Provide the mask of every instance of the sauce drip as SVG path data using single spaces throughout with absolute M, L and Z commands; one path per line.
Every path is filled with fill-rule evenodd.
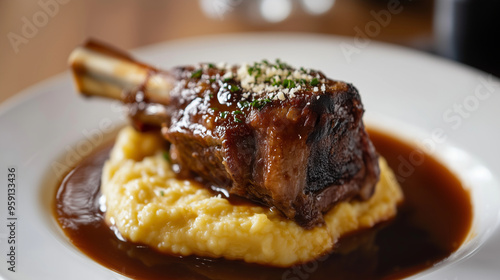
M 105 224 L 99 202 L 99 188 L 102 165 L 108 157 L 111 145 L 102 148 L 84 160 L 67 175 L 58 188 L 54 202 L 54 215 L 65 233 L 75 246 L 97 262 L 108 268 L 131 278 L 146 279 L 297 279 L 399 279 L 419 272 L 444 259 L 457 249 L 464 240 L 471 226 L 472 212 L 469 195 L 455 176 L 438 162 L 428 155 L 420 154 L 417 162 L 414 148 L 394 138 L 376 131 L 369 131 L 371 139 L 380 154 L 384 156 L 395 173 L 403 189 L 405 199 L 395 219 L 378 225 L 373 228 L 356 232 L 342 238 L 332 253 L 317 260 L 289 268 L 279 268 L 234 261 L 193 256 L 185 257 L 165 255 L 143 245 L 120 240 L 110 228 Z

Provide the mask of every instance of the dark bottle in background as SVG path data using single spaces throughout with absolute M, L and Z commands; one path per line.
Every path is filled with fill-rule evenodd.
M 434 29 L 436 48 L 437 53 L 441 55 L 475 67 L 500 77 L 500 0 L 435 0 L 435 8 Z

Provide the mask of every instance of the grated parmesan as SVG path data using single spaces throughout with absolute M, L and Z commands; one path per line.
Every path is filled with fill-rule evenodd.
M 241 84 L 242 94 L 243 100 L 253 100 L 261 98 L 270 98 L 274 100 L 279 100 L 283 101 L 290 98 L 295 98 L 297 91 L 304 89 L 303 85 L 314 85 L 313 91 L 317 92 L 321 89 L 322 93 L 326 91 L 325 79 L 318 80 L 320 74 L 311 75 L 311 70 L 302 68 L 300 69 L 294 69 L 277 59 L 275 63 L 270 63 L 264 60 L 252 64 L 244 63 L 237 67 L 232 68 L 231 66 L 223 62 L 217 63 L 217 68 L 226 71 L 222 77 L 223 80 L 229 79 L 233 79 Z

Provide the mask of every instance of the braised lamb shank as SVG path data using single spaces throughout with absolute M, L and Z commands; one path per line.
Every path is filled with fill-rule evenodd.
M 71 53 L 70 61 L 79 90 L 86 95 L 99 95 L 122 100 L 128 106 L 131 119 L 138 130 L 161 128 L 162 133 L 170 145 L 171 160 L 184 172 L 192 172 L 214 187 L 227 192 L 278 209 L 288 218 L 307 228 L 324 223 L 323 214 L 338 202 L 354 199 L 369 199 L 379 178 L 378 156 L 365 130 L 362 119 L 364 110 L 357 90 L 350 84 L 328 79 L 320 72 L 303 69 L 295 69 L 278 60 L 272 63 L 265 60 L 250 65 L 230 66 L 221 63 L 216 65 L 208 63 L 195 66 L 178 67 L 168 71 L 162 71 L 135 61 L 129 56 L 94 42 L 90 42 Z

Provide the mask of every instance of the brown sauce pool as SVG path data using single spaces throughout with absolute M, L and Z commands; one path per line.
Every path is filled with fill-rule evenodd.
M 396 174 L 404 191 L 405 201 L 400 207 L 397 217 L 393 220 L 379 225 L 373 228 L 354 233 L 342 238 L 332 253 L 312 262 L 288 268 L 278 268 L 227 260 L 192 256 L 186 257 L 163 255 L 143 245 L 120 240 L 110 228 L 103 222 L 103 214 L 99 208 L 99 191 L 101 168 L 109 153 L 111 145 L 102 148 L 84 160 L 65 177 L 58 188 L 54 202 L 54 215 L 67 236 L 75 246 L 101 265 L 126 276 L 137 279 L 285 279 L 293 280 L 306 279 L 399 279 L 416 273 L 430 267 L 448 256 L 457 249 L 464 240 L 471 226 L 472 212 L 469 194 L 454 175 L 430 156 L 417 152 L 414 148 L 392 137 L 376 131 L 369 131 L 370 136 L 379 153 L 386 158 L 389 164 Z

